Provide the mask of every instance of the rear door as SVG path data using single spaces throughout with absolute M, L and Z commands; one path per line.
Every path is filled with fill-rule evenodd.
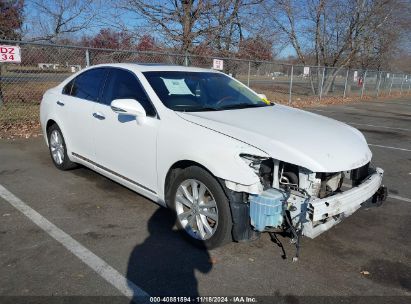
M 156 193 L 157 183 L 156 160 L 156 143 L 158 127 L 160 122 L 156 114 L 156 112 L 144 89 L 140 83 L 136 75 L 131 71 L 119 68 L 109 68 L 109 72 L 100 102 L 95 104 L 94 111 L 101 119 L 94 119 L 93 127 L 96 156 L 96 162 L 101 168 L 118 177 L 154 194 Z M 135 117 L 122 114 L 120 115 L 112 111 L 110 104 L 115 99 L 136 99 L 144 108 L 147 115 L 142 121 L 137 121 Z
M 106 77 L 107 69 L 103 68 L 95 68 L 84 72 L 72 80 L 71 86 L 65 87 L 60 102 L 59 106 L 65 109 L 67 114 L 64 119 L 65 123 L 64 130 L 66 139 L 69 152 L 80 158 L 87 160 L 93 160 L 95 157 L 93 139 L 93 133 L 92 129 L 95 118 L 93 116 L 93 110 L 95 103 L 99 101 L 99 97 Z

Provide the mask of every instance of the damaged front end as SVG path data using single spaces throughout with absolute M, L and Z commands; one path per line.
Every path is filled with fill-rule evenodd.
M 369 164 L 350 170 L 332 173 L 314 172 L 298 166 L 270 158 L 242 154 L 240 156 L 249 166 L 260 179 L 259 185 L 253 185 L 249 187 L 252 191 L 245 192 L 247 188 L 225 181 L 229 195 L 234 223 L 233 233 L 235 240 L 243 240 L 255 238 L 257 233 L 266 232 L 282 233 L 290 236 L 297 246 L 297 252 L 296 257 L 298 257 L 299 242 L 302 235 L 312 238 L 316 237 L 352 214 L 367 202 L 378 205 L 386 198 L 387 190 L 382 184 L 383 170 L 379 168 L 371 168 Z

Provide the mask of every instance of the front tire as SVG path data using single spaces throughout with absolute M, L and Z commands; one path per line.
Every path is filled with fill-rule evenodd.
M 65 141 L 61 131 L 57 124 L 54 124 L 49 127 L 47 131 L 49 150 L 51 158 L 54 164 L 58 169 L 63 170 L 68 170 L 76 167 L 77 165 L 75 163 L 71 162 L 67 154 L 67 149 Z
M 231 232 L 232 228 L 232 219 L 228 200 L 219 182 L 207 171 L 199 167 L 192 166 L 180 171 L 172 182 L 170 194 L 170 207 L 176 212 L 176 222 L 178 227 L 189 240 L 191 242 L 200 247 L 215 248 L 220 246 L 232 240 Z

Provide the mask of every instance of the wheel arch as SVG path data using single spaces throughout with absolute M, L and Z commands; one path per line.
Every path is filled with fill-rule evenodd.
M 54 119 L 49 119 L 46 124 L 46 130 L 47 132 L 49 128 L 54 124 L 58 125 Z
M 220 179 L 212 172 L 205 166 L 201 164 L 198 162 L 192 160 L 184 159 L 185 160 L 180 160 L 175 162 L 168 170 L 165 179 L 164 186 L 164 197 L 165 203 L 169 208 L 170 197 L 171 193 L 170 192 L 171 184 L 174 178 L 177 176 L 178 172 L 192 166 L 196 166 L 203 169 L 213 176 L 220 184 Z
M 68 156 L 71 161 L 71 156 L 70 158 L 71 153 L 70 146 L 71 148 L 70 140 L 67 135 L 66 129 L 65 128 L 62 124 L 57 122 L 58 120 L 52 117 L 50 117 L 44 122 L 46 122 L 43 126 L 44 138 L 47 145 L 48 146 L 49 144 L 48 131 L 51 126 L 55 124 L 56 125 L 57 125 L 63 135 L 66 146 Z
M 55 124 L 58 126 L 57 122 L 54 119 L 50 118 L 51 119 L 48 119 L 45 125 L 44 130 L 44 132 L 43 130 L 45 136 L 44 137 L 47 145 L 49 145 L 48 131 L 51 126 Z

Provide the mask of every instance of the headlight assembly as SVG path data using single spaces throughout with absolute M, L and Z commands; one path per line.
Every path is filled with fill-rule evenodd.
M 272 158 L 263 157 L 254 155 L 246 154 L 240 154 L 240 156 L 244 161 L 254 172 L 260 179 L 262 185 L 264 189 L 271 188 L 273 179 L 273 170 L 274 164 Z

